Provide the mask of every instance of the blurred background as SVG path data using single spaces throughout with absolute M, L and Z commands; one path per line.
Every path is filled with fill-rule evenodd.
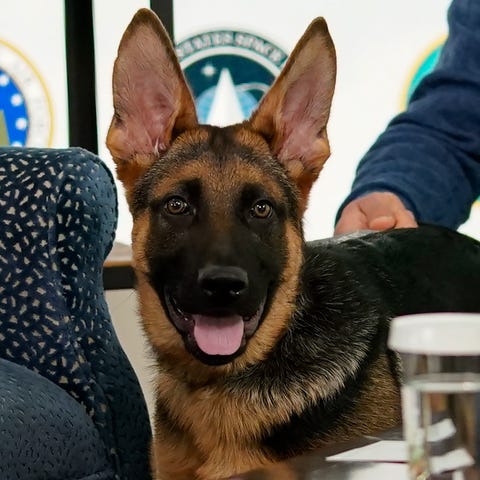
M 367 0 L 202 0 L 130 0 L 121 2 L 114 0 L 2 0 L 2 14 L 0 18 L 0 144 L 52 147 L 80 146 L 97 153 L 114 172 L 114 166 L 104 142 L 112 114 L 111 85 L 112 68 L 121 35 L 138 8 L 149 7 L 155 10 L 174 39 L 180 60 L 196 98 L 198 112 L 202 121 L 220 125 L 240 121 L 247 117 L 279 71 L 288 54 L 313 18 L 323 15 L 326 19 L 337 50 L 338 64 L 338 79 L 328 131 L 333 152 L 313 190 L 304 222 L 307 240 L 332 235 L 336 210 L 349 190 L 358 161 L 392 116 L 404 109 L 410 93 L 421 77 L 432 68 L 447 34 L 446 14 L 450 0 L 405 0 L 401 1 Z M 134 294 L 131 289 L 107 290 L 107 296 L 117 331 L 149 397 L 149 373 L 136 313 Z M 131 221 L 121 188 L 119 184 L 119 219 L 117 241 L 129 245 Z M 480 237 L 480 210 L 475 204 L 470 220 L 460 229 L 473 236 Z

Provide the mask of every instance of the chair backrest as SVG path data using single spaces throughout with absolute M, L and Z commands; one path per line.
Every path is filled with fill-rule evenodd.
M 111 173 L 96 156 L 82 149 L 39 149 L 4 147 L 0 152 L 0 357 L 28 367 L 59 385 L 84 406 L 98 428 L 119 478 L 148 479 L 148 453 L 151 434 L 145 402 L 135 374 L 115 335 L 104 296 L 102 280 L 103 262 L 112 245 L 117 217 L 116 193 Z

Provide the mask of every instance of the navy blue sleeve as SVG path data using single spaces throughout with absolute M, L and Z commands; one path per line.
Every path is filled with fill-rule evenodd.
M 453 0 L 448 13 L 449 35 L 435 70 L 422 81 L 414 93 L 406 111 L 393 119 L 359 164 L 351 192 L 340 208 L 337 220 L 343 207 L 352 200 L 374 191 L 389 191 L 398 195 L 419 221 L 433 223 L 456 228 L 468 218 L 472 204 L 480 193 L 480 0 Z

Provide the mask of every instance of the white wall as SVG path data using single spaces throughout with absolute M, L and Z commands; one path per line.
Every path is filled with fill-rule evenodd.
M 214 29 L 235 29 L 249 31 L 274 43 L 289 53 L 311 19 L 317 16 L 325 16 L 336 45 L 338 57 L 338 80 L 329 129 L 332 155 L 313 191 L 305 222 L 307 239 L 331 235 L 336 210 L 348 191 L 359 159 L 393 115 L 403 108 L 405 91 L 420 60 L 447 32 L 446 11 L 451 0 L 408 0 L 387 2 L 383 0 L 316 0 L 298 0 L 294 2 L 271 0 L 203 0 L 175 0 L 174 5 L 176 42 L 195 34 Z M 0 21 L 0 69 L 3 64 L 1 44 L 6 42 L 24 56 L 44 85 L 49 101 L 51 125 L 47 139 L 37 143 L 46 146 L 67 146 L 68 138 L 63 6 L 63 0 L 49 0 L 49 8 L 37 0 L 3 0 Z M 121 35 L 136 10 L 149 4 L 148 0 L 130 0 L 124 3 L 113 0 L 95 0 L 94 5 L 99 141 L 100 155 L 113 170 L 113 163 L 104 144 L 112 113 L 111 90 L 111 71 Z M 120 215 L 117 239 L 129 243 L 131 222 L 121 186 L 119 185 Z M 462 230 L 478 236 L 480 212 L 475 207 L 473 219 Z
M 312 18 L 323 15 L 327 20 L 338 53 L 338 80 L 329 129 L 332 155 L 313 190 L 305 224 L 308 240 L 331 235 L 336 210 L 348 191 L 359 159 L 393 115 L 403 108 L 405 93 L 416 67 L 429 50 L 447 34 L 446 11 L 451 0 L 405 0 L 401 1 L 359 0 L 299 0 L 292 2 L 273 0 L 203 0 L 175 0 L 174 5 L 176 41 L 180 42 L 189 36 L 213 29 L 235 29 L 249 31 L 274 43 L 289 53 Z M 63 0 L 49 0 L 47 10 L 44 3 L 37 0 L 3 0 L 0 21 L 0 68 L 10 67 L 12 54 L 28 70 L 43 93 L 31 111 L 32 115 L 43 116 L 44 121 L 32 145 L 61 147 L 68 145 L 68 129 Z M 130 0 L 124 3 L 113 0 L 94 0 L 99 141 L 100 155 L 114 171 L 113 163 L 104 144 L 112 113 L 111 90 L 111 71 L 121 35 L 136 10 L 149 5 L 149 0 Z M 119 184 L 120 215 L 117 240 L 130 243 L 130 215 Z M 461 230 L 479 237 L 480 208 L 474 206 L 472 218 Z
M 336 210 L 348 191 L 359 159 L 393 115 L 403 108 L 406 90 L 420 61 L 447 33 L 446 10 L 451 0 L 409 0 L 387 2 L 383 0 L 319 0 L 315 2 L 308 0 L 289 2 L 273 0 L 203 0 L 176 0 L 174 4 L 176 41 L 180 42 L 189 36 L 213 29 L 234 29 L 245 30 L 268 39 L 289 53 L 311 19 L 317 16 L 325 16 L 336 45 L 338 60 L 338 79 L 329 129 L 332 151 L 332 155 L 313 190 L 305 223 L 307 239 L 331 236 Z M 108 153 L 103 144 L 111 116 L 111 69 L 120 37 L 134 10 L 147 3 L 139 0 L 123 3 L 112 0 L 96 0 L 95 11 L 99 34 L 97 44 L 98 95 L 101 156 L 110 162 Z M 129 243 L 131 223 L 126 205 L 122 199 L 118 235 L 119 240 Z M 476 234 L 479 221 L 473 219 L 470 231 Z M 113 8 L 116 16 L 112 21 Z

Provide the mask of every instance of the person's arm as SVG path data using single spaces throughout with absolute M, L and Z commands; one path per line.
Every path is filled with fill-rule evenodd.
M 381 227 L 415 226 L 415 220 L 456 228 L 468 218 L 471 206 L 480 193 L 480 2 L 476 0 L 454 0 L 449 10 L 449 35 L 435 70 L 424 79 L 414 93 L 406 111 L 394 118 L 359 164 L 351 192 L 340 208 L 337 218 L 336 234 L 359 229 L 372 228 L 379 213 L 384 217 L 392 217 L 390 222 L 380 222 Z M 371 192 L 389 192 L 393 195 L 370 196 Z M 409 225 L 408 215 L 414 225 Z

